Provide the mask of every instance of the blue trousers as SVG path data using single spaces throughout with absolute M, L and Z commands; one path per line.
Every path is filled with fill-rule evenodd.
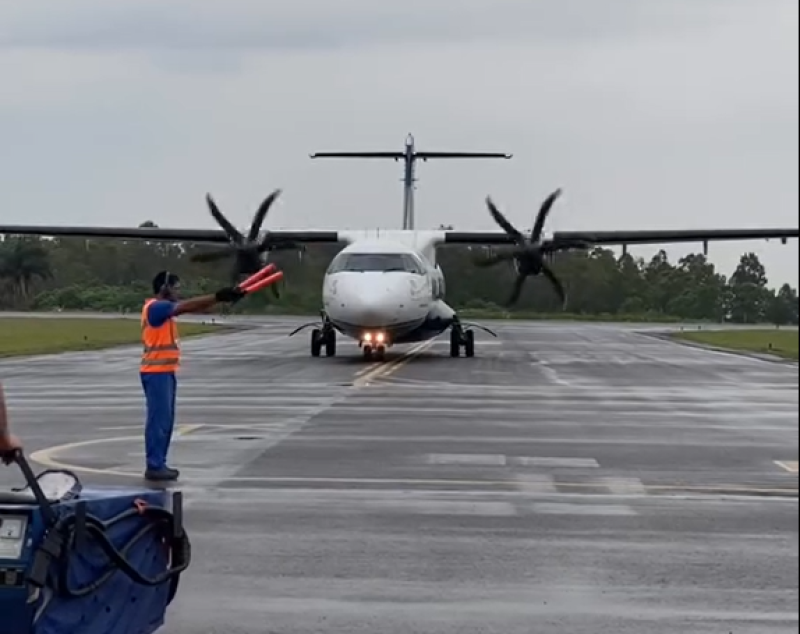
M 151 470 L 161 470 L 167 466 L 167 459 L 175 424 L 177 380 L 174 373 L 140 373 L 141 380 L 146 400 L 146 416 L 145 437 L 146 467 Z

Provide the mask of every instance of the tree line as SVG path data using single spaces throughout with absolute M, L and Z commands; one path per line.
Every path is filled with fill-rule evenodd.
M 743 253 L 736 269 L 726 276 L 701 254 L 690 254 L 673 263 L 661 249 L 648 260 L 624 253 L 619 257 L 610 249 L 596 248 L 589 251 L 558 254 L 551 265 L 566 287 L 569 299 L 566 314 L 574 317 L 654 321 L 697 320 L 720 322 L 798 324 L 798 293 L 790 284 L 771 284 L 764 267 L 755 253 Z M 0 310 L 137 311 L 151 291 L 149 283 L 156 271 L 167 269 L 180 275 L 185 296 L 211 292 L 230 283 L 233 263 L 204 264 L 191 262 L 189 257 L 203 246 L 155 242 L 93 239 L 0 236 Z M 511 265 L 483 269 L 472 264 L 481 247 L 439 246 L 437 258 L 446 276 L 448 302 L 456 308 L 476 316 L 556 316 L 565 314 L 547 281 L 540 277 L 528 279 L 522 296 L 513 311 L 503 308 L 515 275 Z M 304 252 L 285 251 L 272 253 L 270 258 L 285 274 L 277 300 L 268 290 L 241 302 L 231 309 L 235 312 L 307 314 L 317 313 L 321 306 L 321 283 L 330 260 L 344 245 L 309 245 Z

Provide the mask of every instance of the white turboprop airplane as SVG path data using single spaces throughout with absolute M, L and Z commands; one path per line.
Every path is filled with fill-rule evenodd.
M 211 213 L 223 230 L 187 229 L 0 225 L 0 234 L 135 239 L 154 241 L 225 244 L 225 247 L 193 256 L 194 261 L 211 261 L 233 256 L 235 260 L 234 276 L 237 280 L 262 268 L 270 251 L 301 248 L 309 243 L 344 243 L 348 245 L 333 258 L 324 276 L 320 321 L 299 327 L 291 335 L 311 326 L 311 356 L 335 356 L 337 333 L 358 342 L 366 358 L 381 357 L 389 346 L 430 340 L 450 329 L 450 356 L 474 356 L 474 328 L 490 329 L 461 321 L 456 311 L 445 302 L 445 276 L 436 262 L 436 247 L 441 244 L 482 245 L 510 245 L 509 250 L 480 259 L 477 265 L 490 265 L 504 261 L 512 262 L 518 275 L 508 304 L 515 303 L 528 276 L 544 274 L 564 302 L 564 288 L 548 264 L 555 252 L 604 245 L 630 245 L 699 242 L 707 249 L 709 241 L 779 239 L 785 244 L 788 239 L 800 237 L 799 228 L 558 232 L 544 238 L 544 222 L 560 190 L 547 197 L 529 233 L 521 233 L 487 200 L 490 213 L 502 231 L 414 230 L 413 190 L 415 161 L 433 158 L 511 158 L 501 153 L 415 152 L 413 138 L 409 135 L 403 152 L 316 153 L 312 158 L 331 157 L 386 158 L 405 161 L 403 230 L 344 231 L 312 230 L 287 230 L 261 231 L 261 226 L 279 191 L 273 192 L 258 209 L 247 236 L 239 232 L 219 210 L 210 195 L 207 200 Z

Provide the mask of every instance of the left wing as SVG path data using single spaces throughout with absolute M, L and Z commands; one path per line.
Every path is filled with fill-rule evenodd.
M 788 239 L 800 237 L 800 228 L 766 228 L 764 229 L 717 229 L 598 231 L 566 231 L 553 233 L 549 241 L 556 243 L 578 243 L 583 242 L 593 245 L 633 245 L 695 242 L 704 243 L 712 241 L 761 240 L 779 239 L 785 244 Z M 444 244 L 491 245 L 505 245 L 514 244 L 514 240 L 508 233 L 501 231 L 459 231 L 449 230 L 444 232 Z
M 0 225 L 0 234 L 17 235 L 30 235 L 52 237 L 76 237 L 156 241 L 225 244 L 231 242 L 228 234 L 224 230 L 141 227 L 110 227 L 88 226 L 81 227 L 57 226 Z M 324 243 L 334 243 L 339 241 L 339 232 L 322 230 L 271 230 L 267 232 L 271 242 Z

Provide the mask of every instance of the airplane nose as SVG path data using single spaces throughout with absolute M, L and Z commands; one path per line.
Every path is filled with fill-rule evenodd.
M 382 327 L 398 321 L 400 314 L 405 308 L 404 302 L 399 299 L 396 294 L 389 289 L 374 291 L 350 297 L 346 308 L 359 316 L 359 322 L 366 327 Z
M 352 323 L 356 323 L 365 328 L 380 328 L 407 321 L 413 302 L 407 289 L 408 284 L 399 279 L 382 275 L 373 276 L 368 273 L 361 273 L 353 276 L 343 277 L 337 282 L 336 291 L 330 298 L 331 308 L 335 307 L 336 313 L 342 315 L 342 320 Z

